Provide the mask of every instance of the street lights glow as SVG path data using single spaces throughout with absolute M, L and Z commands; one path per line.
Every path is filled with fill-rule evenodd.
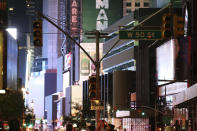
M 144 116 L 145 114 L 145 112 L 142 112 L 141 115 Z
M 7 28 L 6 30 L 16 41 L 17 37 L 17 29 L 15 28 Z
M 107 108 L 108 113 L 110 110 L 110 105 L 108 103 Z
M 108 122 L 111 123 L 111 122 L 110 109 L 111 108 L 109 104 L 107 104 L 107 108 L 108 118 Z
M 26 91 L 27 90 L 23 87 L 22 89 L 21 87 L 22 92 L 25 93 Z
M 0 94 L 5 94 L 7 92 L 4 90 L 0 90 Z

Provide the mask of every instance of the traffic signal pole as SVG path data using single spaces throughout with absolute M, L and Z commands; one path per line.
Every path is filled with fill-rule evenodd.
M 100 44 L 99 39 L 102 38 L 107 38 L 107 33 L 101 33 L 97 30 L 94 32 L 89 32 L 85 34 L 88 35 L 95 35 L 95 37 L 87 37 L 90 38 L 96 38 L 96 60 L 95 64 L 96 68 L 96 99 L 100 101 L 101 100 L 100 93 L 101 93 L 100 90 L 100 64 L 103 58 L 100 60 L 99 49 L 100 46 L 98 45 Z M 100 121 L 100 110 L 96 110 L 96 129 L 99 131 L 99 126 L 98 128 Z M 116 42 L 115 44 L 117 44 Z
M 96 67 L 96 96 L 97 100 L 101 101 L 100 100 L 100 77 L 99 79 L 100 73 L 100 64 L 103 59 L 112 49 L 119 41 L 114 43 L 114 44 L 110 50 L 106 53 L 107 54 L 103 56 L 101 60 L 100 61 L 99 54 L 99 39 L 102 38 L 106 38 L 109 36 L 105 36 L 109 34 L 105 33 L 101 33 L 97 30 L 96 32 L 90 32 L 85 34 L 90 35 L 95 35 L 96 37 L 96 60 L 95 62 L 93 59 L 81 45 L 66 32 L 57 25 L 47 17 L 42 14 L 43 13 L 38 13 L 38 16 L 44 19 L 50 23 L 63 33 L 77 45 L 87 56 L 93 63 Z M 98 124 L 100 120 L 100 110 L 96 110 L 96 114 L 97 130 L 99 125 L 100 124 Z M 95 38 L 95 37 L 91 37 L 91 38 Z
M 49 17 L 44 16 L 43 14 L 38 12 L 37 15 L 42 18 L 46 20 L 54 26 L 63 33 L 70 39 L 78 46 L 79 46 L 80 50 L 81 48 L 82 50 L 95 65 L 96 65 L 95 61 L 93 59 L 85 50 L 76 40 L 69 35 L 69 33 L 68 33 L 62 29 L 48 18 Z
M 100 32 L 98 31 L 96 31 L 96 95 L 98 100 L 102 100 L 100 98 L 100 82 L 99 78 L 100 74 L 100 64 L 99 59 L 100 61 L 99 54 L 99 42 Z M 98 124 L 100 120 L 100 110 L 96 110 L 96 117 L 97 131 L 99 129 L 98 126 Z

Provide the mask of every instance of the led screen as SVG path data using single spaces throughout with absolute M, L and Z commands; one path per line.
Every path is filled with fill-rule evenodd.
M 168 41 L 156 49 L 156 58 L 157 74 L 158 80 L 174 80 L 175 74 L 175 44 L 174 40 L 170 40 Z M 163 82 L 158 83 L 160 84 Z

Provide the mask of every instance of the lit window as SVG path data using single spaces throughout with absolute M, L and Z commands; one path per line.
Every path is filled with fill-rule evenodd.
M 131 2 L 127 2 L 126 5 L 127 7 L 131 7 Z
M 140 2 L 135 2 L 135 7 L 140 7 Z
M 144 2 L 144 7 L 149 7 L 149 2 Z

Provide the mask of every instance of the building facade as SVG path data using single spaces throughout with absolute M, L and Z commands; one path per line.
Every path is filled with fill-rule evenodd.
M 150 0 L 123 0 L 123 14 L 124 16 L 127 15 L 137 9 L 142 8 L 147 8 L 152 7 L 152 2 L 154 1 Z

